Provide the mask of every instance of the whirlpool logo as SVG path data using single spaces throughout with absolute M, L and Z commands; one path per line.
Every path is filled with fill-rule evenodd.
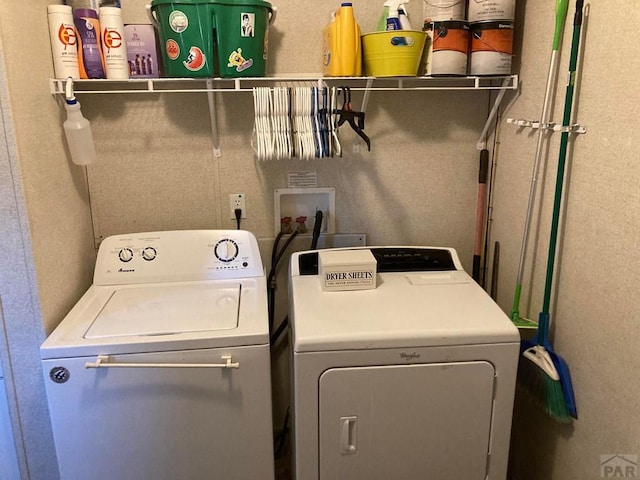
M 420 354 L 417 352 L 401 352 L 400 354 L 400 358 L 408 362 L 420 358 Z

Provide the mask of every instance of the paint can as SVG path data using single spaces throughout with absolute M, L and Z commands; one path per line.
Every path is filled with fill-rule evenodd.
M 423 10 L 425 21 L 441 21 L 456 20 L 465 21 L 465 12 L 466 0 L 424 0 L 424 6 Z
M 430 22 L 423 27 L 428 33 L 427 47 L 425 47 L 426 55 L 426 60 L 425 75 L 444 75 L 465 76 L 467 73 L 467 66 L 470 30 L 468 23 L 463 21 L 441 21 L 437 22 Z
M 471 24 L 470 68 L 469 69 L 470 75 L 510 75 L 511 71 L 513 47 L 513 38 L 514 24 L 510 21 L 497 21 L 493 22 L 483 22 Z
M 508 20 L 513 21 L 515 18 L 515 8 L 516 0 L 469 0 L 468 11 L 468 20 L 470 23 L 494 20 Z

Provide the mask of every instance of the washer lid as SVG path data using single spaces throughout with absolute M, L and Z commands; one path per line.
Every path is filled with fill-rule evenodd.
M 190 282 L 176 282 L 112 286 L 100 286 L 92 285 L 40 347 L 40 352 L 43 359 L 86 356 L 252 346 L 265 346 L 269 344 L 269 336 L 266 281 L 263 277 L 236 280 L 221 280 Z
M 238 317 L 240 298 L 240 284 L 227 285 L 223 288 L 214 285 L 198 284 L 197 285 L 151 286 L 115 290 L 84 336 L 89 339 L 131 336 L 148 336 L 216 330 L 235 329 L 238 325 Z

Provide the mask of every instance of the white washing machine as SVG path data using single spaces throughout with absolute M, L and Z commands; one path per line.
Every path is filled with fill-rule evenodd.
M 370 249 L 377 261 L 377 289 L 355 291 L 322 291 L 318 273 L 318 252 L 300 252 L 291 257 L 289 290 L 293 375 L 293 472 L 296 480 L 383 480 L 396 479 L 473 480 L 502 480 L 506 478 L 513 404 L 520 340 L 518 332 L 509 319 L 483 290 L 463 270 L 455 250 L 447 248 L 380 247 Z
M 269 341 L 266 288 L 264 272 L 255 237 L 247 231 L 202 230 L 143 233 L 108 237 L 100 245 L 92 286 L 40 348 L 61 480 L 161 480 L 218 478 L 240 480 L 274 478 Z

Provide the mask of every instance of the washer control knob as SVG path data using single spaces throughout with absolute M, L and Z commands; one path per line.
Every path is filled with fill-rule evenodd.
M 215 247 L 214 252 L 217 259 L 223 262 L 231 262 L 237 257 L 238 253 L 238 245 L 234 240 L 230 239 L 224 239 L 217 242 Z
M 118 255 L 120 261 L 125 262 L 125 263 L 131 261 L 133 258 L 133 252 L 131 249 L 127 248 L 122 248 L 124 249 L 121 249 Z
M 155 248 L 151 247 L 145 247 L 142 252 L 142 258 L 147 261 L 151 261 L 155 259 L 157 255 Z

